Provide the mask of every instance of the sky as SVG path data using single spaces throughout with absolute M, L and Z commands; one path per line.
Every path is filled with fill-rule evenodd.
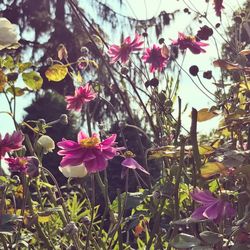
M 141 19 L 150 18 L 158 14 L 162 11 L 171 12 L 177 9 L 181 9 L 181 12 L 176 20 L 173 24 L 166 27 L 162 37 L 164 37 L 167 44 L 171 42 L 171 39 L 177 38 L 178 32 L 187 32 L 187 26 L 192 23 L 193 30 L 196 31 L 203 25 L 193 22 L 192 15 L 183 14 L 183 10 L 186 6 L 185 2 L 189 4 L 199 2 L 199 11 L 204 12 L 207 6 L 204 0 L 179 0 L 127 0 L 123 0 L 125 6 L 121 9 L 114 1 L 106 0 L 107 1 L 102 1 L 118 12 L 122 14 Z M 182 100 L 183 106 L 188 102 L 188 110 L 183 116 L 182 121 L 184 126 L 189 130 L 191 121 L 189 115 L 192 107 L 198 109 L 211 107 L 213 103 L 197 89 L 189 78 L 184 74 L 181 75 L 179 95 Z M 189 67 L 194 64 L 198 65 L 201 71 L 212 69 L 215 76 L 219 81 L 219 70 L 214 70 L 212 67 L 213 60 L 218 59 L 215 45 L 210 38 L 208 47 L 206 47 L 207 52 L 203 55 L 194 55 L 187 51 L 187 60 L 185 60 L 183 65 L 184 69 L 188 71 Z M 222 18 L 223 24 L 230 24 L 230 20 L 232 20 L 232 11 L 241 7 L 245 0 L 227 0 L 225 4 L 225 9 Z M 33 98 L 32 95 L 27 95 L 23 98 L 17 98 L 17 109 L 18 121 L 20 122 L 25 113 L 23 112 L 24 107 L 28 106 Z M 0 113 L 0 133 L 3 134 L 14 130 L 14 126 L 9 116 Z M 218 117 L 206 122 L 198 124 L 198 131 L 201 133 L 206 133 L 216 126 L 220 118 Z M 214 11 L 211 4 L 208 10 L 208 16 L 211 16 L 211 22 L 214 26 L 220 19 L 214 15 Z M 8 111 L 8 105 L 3 95 L 0 95 L 0 111 Z M 110 35 L 110 41 L 119 41 L 120 37 L 117 33 L 113 32 Z M 214 90 L 214 86 L 211 81 L 204 81 L 204 83 L 208 89 L 212 91 Z M 223 41 L 221 37 L 216 34 L 214 34 L 220 48 Z M 217 30 L 225 36 L 223 26 Z M 80 5 L 84 6 L 84 0 L 80 0 Z M 151 36 L 152 42 L 157 42 L 157 40 Z M 204 22 L 203 24 L 208 24 Z

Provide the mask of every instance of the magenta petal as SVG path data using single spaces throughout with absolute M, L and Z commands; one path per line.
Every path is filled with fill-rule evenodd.
M 206 208 L 206 206 L 201 206 L 197 208 L 196 208 L 192 214 L 191 217 L 197 219 L 204 219 L 205 217 L 204 218 L 203 214 Z
M 83 163 L 82 158 L 75 158 L 63 157 L 63 159 L 62 159 L 60 164 L 61 166 L 62 167 L 70 165 L 71 166 L 75 166 L 79 165 Z
M 107 161 L 101 156 L 97 156 L 95 159 L 85 162 L 85 166 L 88 172 L 89 173 L 93 173 L 101 171 L 105 169 L 106 169 L 107 165 Z
M 111 136 L 101 142 L 102 149 L 105 149 L 111 146 L 112 146 L 112 143 L 113 145 L 115 141 L 117 136 L 116 134 L 112 134 Z
M 222 212 L 223 210 L 223 202 L 219 202 L 221 201 L 217 202 L 209 206 L 204 210 L 203 215 L 205 217 L 211 220 L 220 219 L 222 218 L 218 218 L 221 210 Z
M 87 134 L 82 131 L 81 131 L 78 133 L 77 140 L 79 144 L 81 140 L 84 139 L 88 138 Z
M 200 189 L 195 189 L 191 194 L 191 195 L 193 199 L 194 200 L 199 203 L 206 204 L 208 204 L 213 203 L 217 201 L 218 200 L 214 197 L 213 196 L 211 192 L 206 190 L 204 191 L 198 190 Z
M 132 169 L 138 169 L 147 174 L 149 174 L 137 161 L 132 158 L 127 158 L 123 160 L 121 164 L 122 165 L 125 167 Z

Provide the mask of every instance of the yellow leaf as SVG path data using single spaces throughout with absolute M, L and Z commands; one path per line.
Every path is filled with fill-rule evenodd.
M 246 50 L 242 50 L 238 53 L 241 55 L 245 55 L 245 56 L 250 54 L 250 50 L 248 49 L 244 49 Z
M 38 222 L 42 223 L 46 223 L 50 221 L 50 216 L 38 216 Z
M 172 157 L 177 157 L 179 153 L 178 150 L 175 149 L 175 147 L 166 146 L 168 147 L 164 147 L 163 149 L 151 151 L 150 155 L 148 157 L 149 160 L 162 158 L 165 157 L 174 158 Z
M 66 47 L 65 48 L 64 44 L 60 44 L 57 49 L 58 53 L 58 57 L 61 61 L 63 59 L 67 60 L 68 56 L 68 53 Z
M 68 72 L 68 69 L 66 65 L 56 64 L 55 64 L 51 66 L 46 70 L 45 75 L 49 81 L 53 81 L 58 82 L 63 80 L 66 76 Z
M 169 58 L 170 51 L 169 51 L 168 47 L 164 44 L 161 49 L 161 55 L 165 58 Z
M 4 88 L 6 83 L 7 83 L 8 80 L 7 77 L 1 69 L 0 72 L 0 92 L 2 92 Z
M 199 151 L 200 155 L 206 155 L 210 154 L 214 152 L 214 148 L 212 146 L 206 145 L 203 145 L 199 146 Z
M 209 111 L 209 109 L 208 108 L 204 108 L 200 110 L 199 109 L 197 116 L 197 121 L 200 122 L 206 121 L 209 120 L 218 115 L 217 113 L 213 111 Z
M 201 176 L 205 178 L 208 178 L 216 174 L 224 172 L 225 168 L 225 167 L 222 163 L 218 162 L 208 162 L 206 163 L 202 166 L 200 170 L 201 170 Z
M 214 141 L 213 141 L 211 145 L 214 149 L 216 149 L 220 147 L 223 143 L 223 140 L 219 139 L 218 139 Z
M 215 67 L 219 67 L 223 69 L 230 70 L 236 70 L 240 69 L 240 68 L 239 64 L 237 64 L 224 60 L 219 59 L 219 60 L 214 61 L 213 64 Z

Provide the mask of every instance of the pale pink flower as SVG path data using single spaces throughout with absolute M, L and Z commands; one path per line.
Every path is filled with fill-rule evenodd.
M 67 109 L 69 110 L 73 110 L 79 112 L 80 112 L 84 104 L 91 101 L 91 100 L 95 99 L 96 95 L 96 93 L 94 93 L 89 83 L 88 82 L 85 86 L 81 86 L 75 89 L 75 95 L 73 96 L 66 96 L 65 99 L 67 103 Z
M 38 176 L 38 168 L 39 162 L 37 158 L 32 156 L 27 156 L 29 157 L 15 157 L 5 158 L 5 161 L 8 163 L 9 169 L 12 172 L 16 172 L 25 173 L 32 177 L 37 176 Z
M 208 46 L 208 44 L 206 43 L 201 42 L 196 40 L 196 38 L 192 36 L 187 36 L 184 34 L 180 32 L 178 34 L 178 39 L 173 41 L 172 44 L 178 46 L 182 50 L 184 50 L 188 48 L 193 54 L 198 54 L 207 52 L 201 47 Z
M 162 71 L 165 66 L 166 68 L 166 66 L 168 62 L 168 58 L 162 56 L 162 49 L 158 46 L 154 44 L 152 48 L 148 48 L 146 49 L 142 58 L 142 60 L 146 63 L 152 64 L 150 66 L 150 72 L 152 73 L 156 71 L 154 70 Z
M 16 131 L 11 135 L 7 133 L 4 137 L 3 140 L 1 134 L 0 135 L 0 159 L 8 152 L 14 151 L 18 150 L 22 148 L 22 143 L 24 139 L 24 137 L 23 133 L 19 131 Z
M 220 17 L 221 17 L 221 14 L 223 8 L 224 10 L 223 1 L 224 0 L 214 0 L 214 8 L 217 16 Z
M 135 38 L 132 42 L 130 36 L 124 39 L 123 43 L 120 46 L 116 45 L 111 45 L 109 48 L 108 53 L 111 58 L 112 58 L 111 63 L 114 63 L 120 60 L 121 60 L 121 62 L 125 64 L 129 59 L 129 57 L 132 52 L 141 50 L 143 47 L 143 43 L 142 36 L 141 36 L 137 34 L 136 33 Z

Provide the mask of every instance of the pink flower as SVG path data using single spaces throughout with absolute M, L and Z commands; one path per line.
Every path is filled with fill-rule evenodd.
M 221 12 L 223 8 L 224 10 L 223 1 L 223 0 L 214 0 L 214 8 L 217 16 L 221 17 Z
M 38 174 L 38 168 L 39 162 L 37 158 L 32 156 L 28 156 L 30 157 L 19 157 L 13 158 L 15 157 L 5 158 L 5 160 L 9 166 L 9 170 L 12 172 L 17 172 L 26 173 L 31 176 L 37 176 Z
M 213 220 L 218 223 L 220 220 L 226 217 L 231 218 L 235 215 L 235 211 L 231 204 L 227 201 L 223 200 L 224 199 L 214 197 L 212 193 L 210 191 L 206 190 L 203 191 L 197 188 L 196 188 L 191 195 L 194 201 L 202 205 L 200 207 L 196 208 L 191 217 L 198 219 L 202 219 L 206 218 L 210 220 Z
M 16 131 L 11 135 L 7 133 L 3 139 L 0 133 L 0 159 L 8 152 L 14 151 L 19 149 L 22 148 L 22 143 L 24 139 L 24 135 L 20 131 Z
M 78 134 L 78 142 L 63 139 L 62 141 L 57 143 L 58 147 L 62 149 L 57 153 L 63 156 L 61 163 L 61 168 L 65 167 L 81 165 L 82 163 L 86 168 L 88 173 L 92 173 L 96 172 L 101 171 L 107 168 L 108 160 L 112 159 L 117 153 L 117 148 L 113 147 L 115 144 L 116 134 L 114 134 L 105 140 L 101 141 L 96 133 L 93 134 L 92 137 L 88 137 L 84 132 L 80 131 Z
M 142 49 L 143 47 L 143 45 L 142 36 L 141 36 L 137 34 L 136 33 L 135 38 L 131 43 L 131 37 L 129 36 L 126 38 L 125 39 L 121 45 L 122 46 L 115 45 L 111 45 L 109 48 L 108 53 L 111 58 L 112 58 L 111 63 L 114 63 L 118 61 L 118 60 L 122 60 L 120 61 L 125 64 L 129 59 L 130 54 L 134 51 L 138 51 Z
M 91 100 L 95 99 L 96 95 L 96 93 L 92 92 L 91 86 L 88 82 L 85 86 L 82 86 L 75 89 L 75 95 L 73 96 L 66 96 L 67 108 L 69 110 L 74 110 L 78 112 L 80 112 L 84 104 L 91 101 Z
M 151 64 L 150 68 L 150 72 L 155 72 L 155 70 L 162 71 L 165 66 L 166 68 L 166 66 L 168 62 L 168 58 L 162 56 L 161 48 L 158 46 L 154 44 L 153 47 L 154 48 L 147 48 L 143 55 L 142 59 L 145 63 L 149 63 Z
M 178 39 L 173 41 L 172 44 L 175 45 L 180 46 L 178 47 L 182 50 L 188 49 L 187 48 L 194 54 L 198 54 L 206 52 L 202 47 L 209 45 L 206 43 L 201 42 L 197 41 L 195 37 L 190 36 L 186 36 L 185 34 L 179 32 L 178 35 Z
M 132 158 L 136 156 L 130 151 L 126 151 L 122 156 L 126 158 L 121 162 L 121 165 L 129 169 L 133 169 L 135 170 L 137 169 L 149 175 L 149 172 L 144 169 L 137 161 Z M 125 176 L 125 172 L 127 170 L 123 170 L 122 173 L 121 177 L 123 178 Z

